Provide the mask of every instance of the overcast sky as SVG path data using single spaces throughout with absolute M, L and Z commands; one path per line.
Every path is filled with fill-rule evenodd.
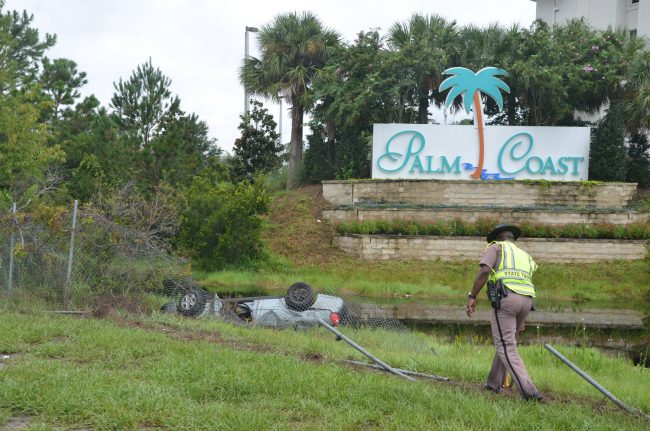
M 281 13 L 307 10 L 315 13 L 324 25 L 338 31 L 346 42 L 353 40 L 358 32 L 379 27 L 383 35 L 394 22 L 405 21 L 415 12 L 441 15 L 462 25 L 471 23 L 481 26 L 496 22 L 506 25 L 517 23 L 528 27 L 535 18 L 535 2 L 528 0 L 396 0 L 332 0 L 320 1 L 268 0 L 256 1 L 178 0 L 7 0 L 4 10 L 26 10 L 35 16 L 33 24 L 42 33 L 57 34 L 57 45 L 45 54 L 51 58 L 67 58 L 76 62 L 80 70 L 87 72 L 88 84 L 83 88 L 82 95 L 94 94 L 106 107 L 114 91 L 113 84 L 121 78 L 126 80 L 137 66 L 151 58 L 153 64 L 172 80 L 172 92 L 180 97 L 182 110 L 195 113 L 209 125 L 210 136 L 218 139 L 218 145 L 229 152 L 238 134 L 239 116 L 244 110 L 244 94 L 237 76 L 244 54 L 244 30 L 246 26 L 260 27 Z M 283 116 L 283 142 L 290 140 L 290 120 L 286 109 Z M 258 54 L 255 35 L 251 33 L 250 56 Z M 263 103 L 277 119 L 279 108 L 270 102 Z

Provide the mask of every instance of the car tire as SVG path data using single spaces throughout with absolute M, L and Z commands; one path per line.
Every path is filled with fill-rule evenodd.
M 195 317 L 201 314 L 205 310 L 206 300 L 206 294 L 201 289 L 193 288 L 188 288 L 179 299 L 177 306 L 177 311 L 181 314 L 187 317 Z
M 302 311 L 306 310 L 312 306 L 316 299 L 312 288 L 307 284 L 302 282 L 298 282 L 291 285 L 288 289 L 285 301 L 289 309 L 296 311 Z

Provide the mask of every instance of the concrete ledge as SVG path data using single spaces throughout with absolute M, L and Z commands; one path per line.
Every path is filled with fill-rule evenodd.
M 644 329 L 643 321 L 644 315 L 641 311 L 629 310 L 599 309 L 590 309 L 572 312 L 561 312 L 547 311 L 539 309 L 530 313 L 526 321 L 526 326 L 530 328 L 535 325 L 556 327 L 595 328 Z M 412 303 L 390 306 L 383 306 L 381 310 L 390 316 L 403 321 L 409 321 L 421 323 L 444 324 L 490 325 L 491 310 L 483 309 L 477 310 L 475 315 L 470 320 L 466 315 L 464 304 L 457 306 L 446 306 Z
M 322 217 L 333 222 L 367 221 L 374 220 L 388 221 L 393 220 L 405 220 L 423 223 L 432 223 L 439 220 L 446 220 L 461 219 L 467 222 L 474 222 L 481 218 L 489 218 L 499 220 L 507 220 L 512 223 L 537 223 L 551 225 L 606 223 L 624 225 L 631 223 L 650 219 L 650 212 L 644 212 L 631 210 L 627 211 L 581 210 L 544 209 L 492 208 L 457 208 L 451 207 L 429 208 L 375 208 L 354 207 L 350 208 L 339 208 L 323 209 Z
M 574 206 L 601 208 L 625 208 L 636 193 L 637 183 L 544 182 L 524 181 L 484 181 L 462 180 L 447 181 L 425 180 L 350 180 L 348 181 L 323 181 L 323 196 L 333 207 L 350 206 L 363 202 L 382 203 L 397 203 L 433 205 L 500 206 L 504 207 L 523 206 Z
M 334 237 L 334 243 L 346 252 L 364 260 L 421 260 L 425 261 L 440 260 L 446 261 L 459 260 L 478 260 L 486 247 L 485 238 L 473 237 L 426 236 L 377 235 L 340 235 Z M 643 259 L 650 249 L 650 240 L 611 240 L 525 238 L 516 242 L 538 262 L 567 262 L 580 263 L 622 260 L 636 260 Z

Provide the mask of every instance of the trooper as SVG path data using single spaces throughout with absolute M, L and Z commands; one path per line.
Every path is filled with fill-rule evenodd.
M 529 254 L 514 244 L 521 232 L 518 227 L 508 224 L 498 224 L 487 237 L 488 245 L 479 264 L 480 268 L 470 291 L 466 309 L 467 315 L 471 318 L 475 311 L 476 297 L 487 281 L 488 297 L 492 306 L 491 315 L 491 328 L 496 351 L 485 389 L 496 393 L 500 391 L 507 373 L 509 373 L 523 398 L 527 400 L 542 400 L 541 396 L 531 379 L 517 350 L 516 335 L 524 330 L 524 321 L 533 307 L 533 299 L 536 293 L 531 277 L 538 267 Z

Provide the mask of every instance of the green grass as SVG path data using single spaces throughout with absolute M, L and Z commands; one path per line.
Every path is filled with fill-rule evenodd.
M 293 282 L 304 281 L 321 291 L 358 294 L 376 298 L 388 298 L 408 296 L 438 300 L 464 301 L 478 269 L 478 262 L 435 262 L 400 261 L 372 262 L 349 258 L 333 260 L 321 265 L 301 266 L 287 262 L 281 266 L 256 270 L 232 270 L 199 275 L 202 284 L 212 291 L 229 291 L 262 289 L 283 291 Z M 647 308 L 650 304 L 650 262 L 644 260 L 586 264 L 542 264 L 534 277 L 540 304 L 547 302 L 585 301 L 606 307 Z
M 42 312 L 9 312 L 6 307 L 0 311 L 0 351 L 12 356 L 0 373 L 0 418 L 25 415 L 31 418 L 31 430 L 90 428 L 95 430 L 144 429 L 241 430 L 261 429 L 280 430 L 361 430 L 446 429 L 453 430 L 518 429 L 524 422 L 527 429 L 643 429 L 648 424 L 615 408 L 587 384 L 538 345 L 520 349 L 531 374 L 550 401 L 546 404 L 526 403 L 514 397 L 492 395 L 480 389 L 493 353 L 491 346 L 460 341 L 449 345 L 430 335 L 359 331 L 345 331 L 356 341 L 394 366 L 449 376 L 454 383 L 410 382 L 381 373 L 355 369 L 339 364 L 338 359 L 364 359 L 360 354 L 324 330 L 282 331 L 234 326 L 212 320 L 192 320 L 157 314 L 147 317 L 118 316 L 115 320 L 96 320 L 47 315 Z M 556 346 L 626 403 L 650 411 L 649 371 L 592 350 Z

